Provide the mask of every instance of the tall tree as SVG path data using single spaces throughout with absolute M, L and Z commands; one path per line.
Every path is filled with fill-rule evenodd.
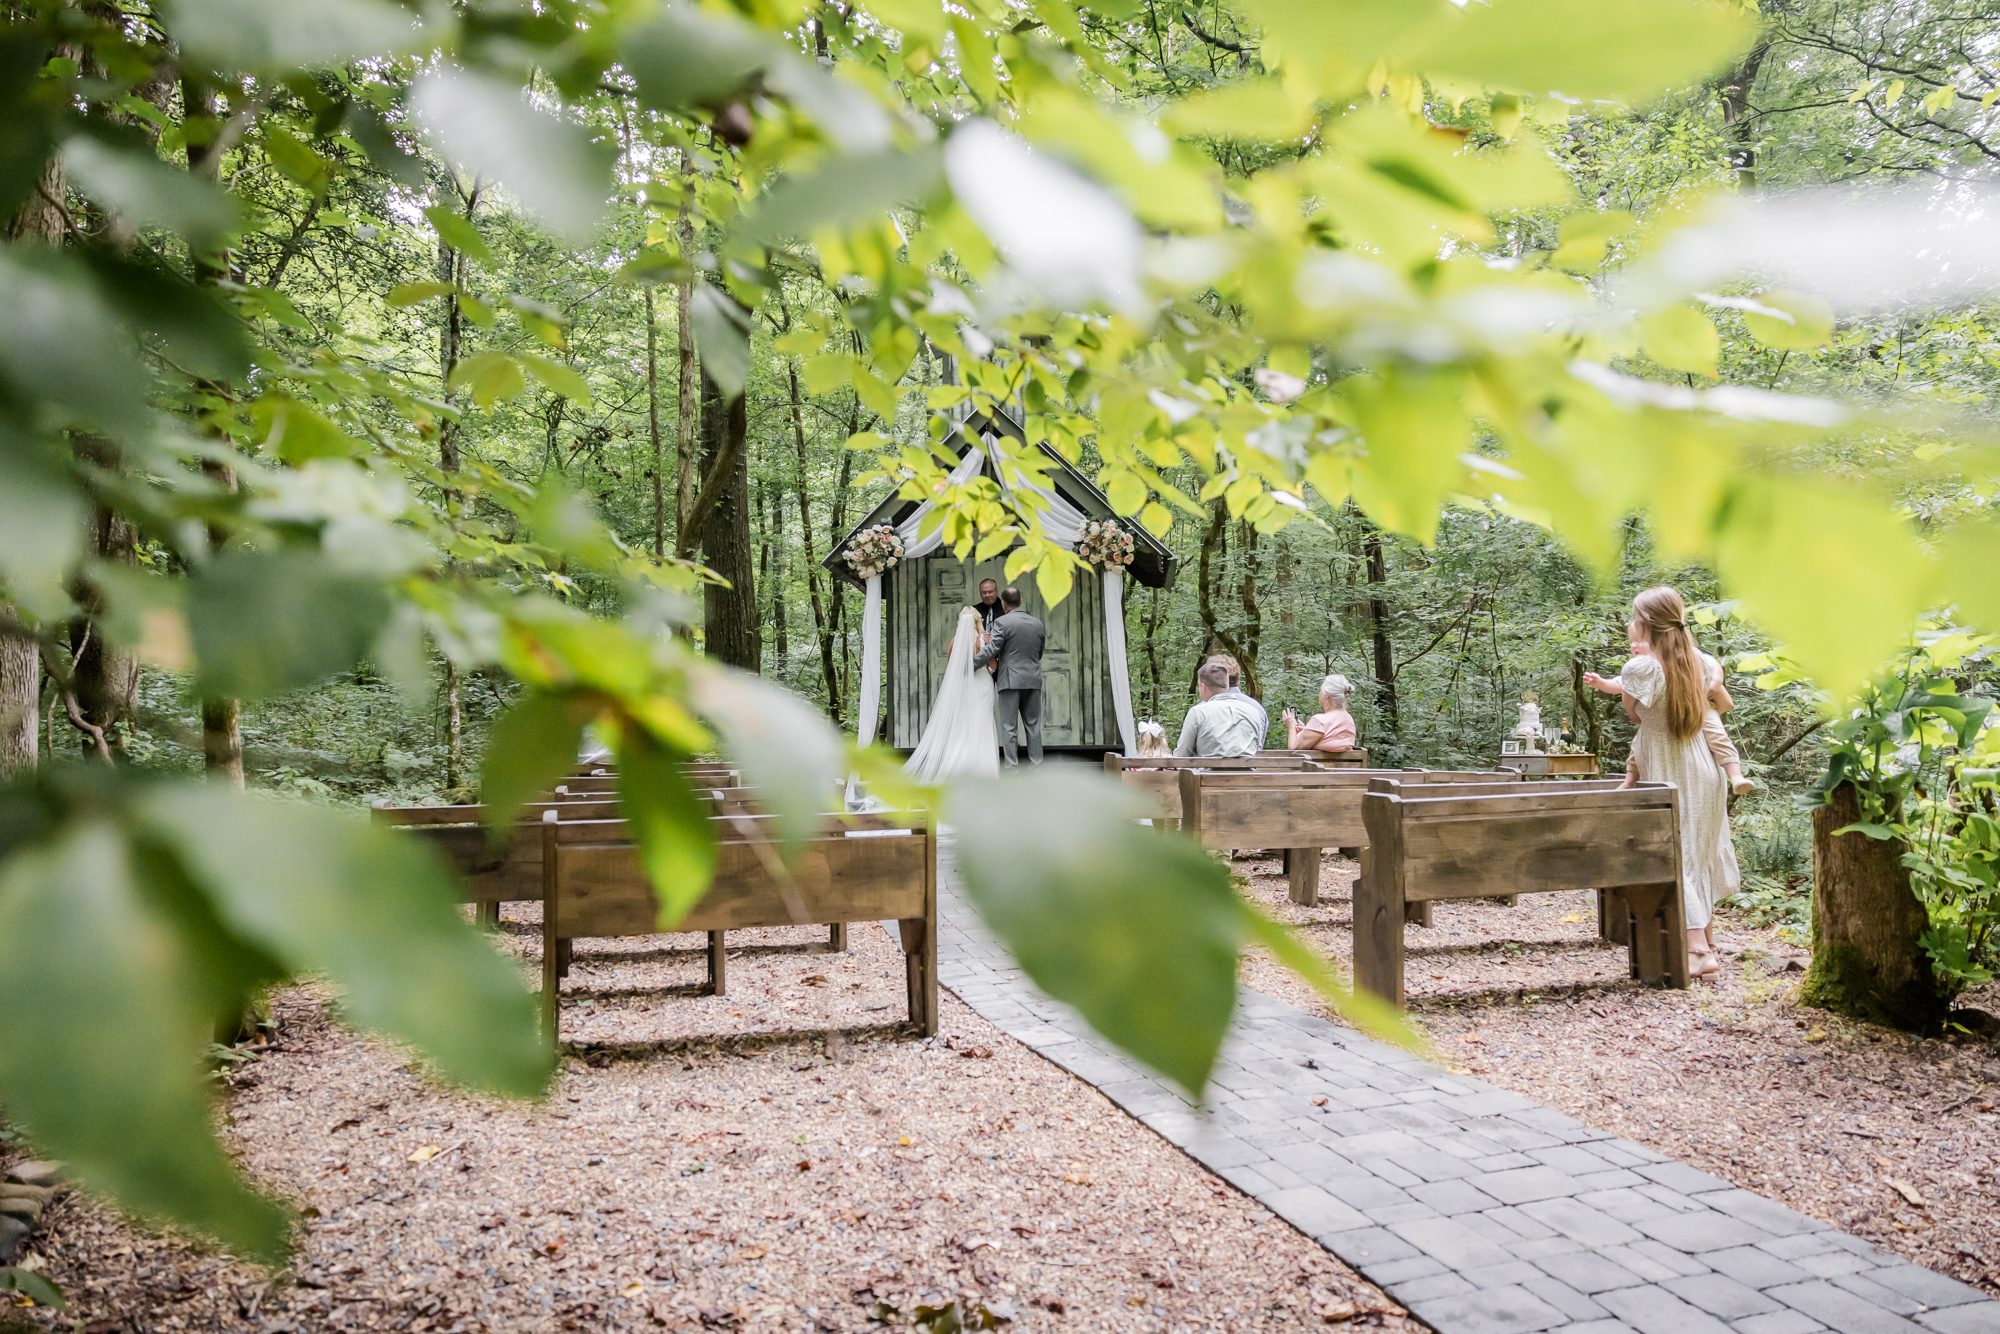
M 469 260 L 440 230 L 436 240 L 437 281 L 443 286 L 439 341 L 440 394 L 449 400 L 455 374 L 463 358 L 465 316 L 462 296 Z M 456 787 L 464 776 L 464 760 L 462 683 L 458 666 L 447 653 L 444 664 L 443 692 L 446 717 L 445 787 Z M 448 413 L 440 418 L 438 434 L 439 466 L 446 478 L 442 506 L 455 523 L 461 499 L 451 480 L 461 469 L 460 422 Z M 476 178 L 469 187 L 461 187 L 455 173 L 447 169 L 440 174 L 439 207 L 455 207 L 469 226 L 474 222 L 483 184 Z

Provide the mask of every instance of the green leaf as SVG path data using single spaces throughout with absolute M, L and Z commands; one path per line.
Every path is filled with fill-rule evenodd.
M 676 754 L 664 748 L 644 732 L 627 727 L 614 743 L 619 777 L 619 803 L 632 832 L 640 859 L 658 896 L 660 930 L 670 932 L 706 892 L 713 877 L 716 861 L 715 835 L 707 807 L 696 798 Z
M 835 352 L 814 355 L 803 363 L 803 384 L 809 394 L 820 395 L 851 386 L 857 365 L 852 354 Z
M 1437 16 L 1422 26 L 1399 63 L 1431 75 L 1462 80 L 1484 88 L 1530 93 L 1557 93 L 1573 98 L 1642 103 L 1667 90 L 1687 85 L 1721 68 L 1749 44 L 1755 34 L 1754 20 L 1740 9 L 1702 0 L 1494 0 L 1457 9 L 1448 5 L 1411 7 Z
M 1119 470 L 1106 479 L 1106 494 L 1114 511 L 1121 516 L 1129 516 L 1140 510 L 1148 498 L 1146 485 L 1138 476 L 1129 471 Z
M 748 311 L 720 288 L 709 282 L 696 282 L 690 316 L 703 372 L 717 385 L 726 401 L 742 396 L 748 378 L 750 355 L 750 317 Z
M 1645 355 L 1666 369 L 1716 378 L 1720 344 L 1718 332 L 1707 316 L 1690 306 L 1676 305 L 1649 313 L 1640 320 L 1640 343 Z
M 236 209 L 226 194 L 205 180 L 159 159 L 143 140 L 122 141 L 79 135 L 71 137 L 64 146 L 64 163 L 81 190 L 100 205 L 142 227 L 159 227 L 179 232 L 200 248 L 218 242 L 238 225 Z
M 272 164 L 285 176 L 315 195 L 323 195 L 328 187 L 332 171 L 332 162 L 282 127 L 275 126 L 266 130 L 263 139 L 264 149 Z
M 1356 377 L 1344 387 L 1367 449 L 1353 475 L 1354 495 L 1365 512 L 1380 525 L 1427 544 L 1434 538 L 1441 507 L 1463 479 L 1466 470 L 1460 456 L 1471 446 L 1471 427 L 1465 411 L 1463 379 L 1449 372 L 1391 371 L 1378 376 Z
M 927 41 L 936 37 L 946 26 L 947 16 L 941 0 L 866 0 L 866 9 L 888 26 L 916 41 Z
M 528 690 L 492 726 L 481 762 L 480 796 L 489 826 L 497 830 L 510 825 L 523 807 L 551 788 L 575 766 L 586 718 L 585 711 L 573 697 Z
M 1725 587 L 1742 599 L 1744 613 L 1783 643 L 1785 654 L 1836 698 L 1862 686 L 1909 638 L 1916 616 L 1938 595 L 1938 575 L 1917 547 L 1914 536 L 1879 495 L 1808 476 L 1747 477 L 1730 495 L 1716 542 L 1716 565 Z
M 526 391 L 526 382 L 519 360 L 513 355 L 497 350 L 486 350 L 467 358 L 455 367 L 447 382 L 449 388 L 468 390 L 476 405 L 482 408 L 490 408 L 496 403 L 517 397 Z
M 0 1266 L 0 1292 L 16 1292 L 38 1305 L 53 1310 L 64 1310 L 67 1304 L 60 1288 L 38 1271 L 15 1266 Z
M 619 46 L 619 61 L 631 74 L 641 100 L 652 106 L 670 110 L 718 101 L 739 88 L 752 74 L 786 55 L 764 32 L 735 16 L 701 12 L 687 4 L 665 5 L 657 17 L 626 32 Z
M 1160 126 L 1177 135 L 1198 135 L 1217 139 L 1274 142 L 1296 140 L 1306 132 L 1314 118 L 1311 103 L 1302 99 L 1275 77 L 1232 81 L 1194 94 L 1168 106 L 1161 114 Z
M 219 916 L 233 931 L 303 971 L 322 972 L 343 992 L 343 1013 L 359 1026 L 411 1043 L 450 1080 L 507 1095 L 528 1097 L 543 1091 L 555 1059 L 539 1027 L 535 997 L 523 985 L 517 969 L 464 920 L 454 878 L 427 846 L 404 834 L 374 826 L 357 813 L 249 797 L 221 785 L 188 781 L 145 799 L 139 814 L 159 843 L 172 848 L 209 895 Z
M 121 430 L 142 430 L 148 417 L 142 388 L 150 381 L 135 359 L 131 336 L 81 266 L 38 247 L 7 246 L 0 254 L 0 310 L 6 311 L 10 330 L 34 330 L 34 337 L 0 337 L 0 380 L 20 402 L 52 401 L 70 409 L 81 418 Z
M 895 148 L 832 157 L 804 171 L 782 177 L 754 203 L 736 227 L 737 235 L 764 246 L 826 229 L 839 230 L 851 224 L 879 219 L 893 207 L 921 205 L 934 195 L 942 181 L 941 156 L 935 142 L 909 149 Z
M 200 568 L 189 582 L 188 615 L 202 684 L 213 695 L 254 700 L 317 683 L 329 674 L 351 667 L 365 653 L 388 614 L 388 599 L 380 583 L 337 573 L 318 555 L 300 549 L 269 552 L 238 551 L 225 553 Z
M 1224 868 L 1194 843 L 1135 823 L 1145 813 L 1131 792 L 1097 775 L 1050 765 L 1029 776 L 965 783 L 952 792 L 946 809 L 959 841 L 958 862 L 971 903 L 1040 989 L 1075 1008 L 1103 1036 L 1199 1097 L 1207 1082 L 1235 1004 L 1237 961 L 1245 930 L 1245 916 Z
M 0 866 L 0 1011 L 8 1016 L 7 1040 L 0 1042 L 0 1079 L 9 1112 L 46 1152 L 63 1158 L 84 1182 L 143 1215 L 191 1224 L 253 1255 L 274 1259 L 285 1249 L 286 1211 L 249 1191 L 214 1137 L 208 1084 L 199 1065 L 212 1019 L 194 1002 L 200 988 L 194 961 L 175 924 L 141 884 L 130 853 L 114 828 L 94 820 L 66 831 L 54 842 L 15 851 Z
M 412 96 L 413 104 L 442 152 L 473 173 L 498 179 L 556 233 L 577 244 L 588 240 L 601 216 L 610 188 L 611 152 L 578 123 L 560 119 L 530 106 L 519 87 L 490 76 L 442 67 L 421 77 Z
M 1402 1010 L 1385 1000 L 1349 986 L 1330 963 L 1310 947 L 1293 928 L 1264 914 L 1252 905 L 1239 899 L 1246 917 L 1246 934 L 1269 949 L 1277 960 L 1310 984 L 1332 1010 L 1372 1036 L 1421 1052 L 1429 1045 Z
M 1745 326 L 1752 336 L 1767 347 L 1783 351 L 1811 351 L 1825 346 L 1832 338 L 1835 320 L 1831 306 L 1822 299 L 1807 293 L 1776 291 L 1760 294 L 1756 299 L 1757 304 L 1777 313 L 1770 314 L 1748 309 L 1743 312 Z
M 589 405 L 593 398 L 585 377 L 571 366 L 542 356 L 523 352 L 514 354 L 517 361 L 526 367 L 529 373 L 553 393 L 573 400 L 582 405 Z
M 473 222 L 462 214 L 441 205 L 433 205 L 424 209 L 424 216 L 431 222 L 439 237 L 450 247 L 475 260 L 486 261 L 491 259 L 491 251 Z
M 0 575 L 11 599 L 37 617 L 61 616 L 70 606 L 64 585 L 73 566 L 83 553 L 88 511 L 81 492 L 68 473 L 63 456 L 43 438 L 18 435 L 9 425 L 0 424 Z
M 458 290 L 454 284 L 433 280 L 402 283 L 391 289 L 384 300 L 391 308 L 405 308 L 432 299 L 449 296 Z
M 386 0 L 290 0 L 278 5 L 265 0 L 173 0 L 169 30 L 185 51 L 218 69 L 291 73 L 300 68 L 324 68 L 364 57 L 382 57 L 418 49 L 427 39 L 415 12 Z
M 780 838 L 788 842 L 804 838 L 824 823 L 828 814 L 842 808 L 837 786 L 846 770 L 844 744 L 822 713 L 799 696 L 748 673 L 713 666 L 693 676 L 690 685 L 695 706 L 721 736 L 726 754 L 738 765 L 745 785 L 757 790 L 760 803 L 774 819 Z

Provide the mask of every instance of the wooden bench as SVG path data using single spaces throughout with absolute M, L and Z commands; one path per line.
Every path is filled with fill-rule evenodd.
M 1257 758 L 1261 760 L 1295 758 L 1330 767 L 1351 768 L 1367 768 L 1369 753 L 1366 748 L 1355 747 L 1339 751 L 1268 749 L 1259 751 Z
M 486 808 L 479 805 L 393 806 L 381 800 L 372 805 L 371 816 L 376 823 L 404 831 L 432 846 L 454 869 L 464 890 L 462 901 L 475 905 L 475 919 L 484 925 L 498 925 L 502 903 L 542 899 L 540 821 L 545 810 L 564 809 L 575 819 L 614 818 L 620 813 L 614 800 L 593 799 L 573 802 L 547 802 L 530 804 L 503 837 L 496 838 L 485 824 Z
M 1301 906 L 1318 906 L 1322 850 L 1328 847 L 1357 850 L 1366 846 L 1367 836 L 1362 817 L 1362 798 L 1371 782 L 1386 777 L 1433 783 L 1490 782 L 1511 776 L 1504 772 L 1476 772 L 1313 768 L 1298 770 L 1182 769 L 1178 775 L 1181 826 L 1211 849 L 1282 847 L 1290 897 Z
M 709 988 L 718 995 L 725 989 L 724 957 L 715 943 L 726 930 L 882 919 L 897 919 L 906 960 L 906 990 L 911 1020 L 926 1037 L 936 1034 L 938 1021 L 936 851 L 934 834 L 924 819 L 871 815 L 834 818 L 782 860 L 766 819 L 754 817 L 719 820 L 716 873 L 709 889 L 674 929 L 710 933 Z M 544 1018 L 552 1038 L 559 1036 L 558 1008 L 562 962 L 573 939 L 659 934 L 658 904 L 625 822 L 618 820 L 573 821 L 552 809 L 542 816 Z
M 572 799 L 586 797 L 615 796 L 618 788 L 619 777 L 616 771 L 607 767 L 598 767 L 590 773 L 572 774 L 555 791 Z M 707 786 L 734 786 L 740 782 L 740 770 L 731 765 L 702 762 L 680 766 L 678 771 L 694 783 Z
M 1128 757 L 1108 753 L 1103 760 L 1106 773 L 1141 792 L 1146 797 L 1154 824 L 1173 825 L 1179 822 L 1181 814 L 1178 775 L 1183 770 L 1197 768 L 1214 770 L 1300 772 L 1317 770 L 1320 766 L 1294 755 L 1233 758 L 1157 757 Z
M 1409 908 L 1438 901 L 1593 888 L 1625 928 L 1634 978 L 1684 989 L 1688 983 L 1676 795 L 1671 785 L 1645 783 L 1627 790 L 1607 781 L 1428 784 L 1420 780 L 1376 779 L 1361 800 L 1367 839 L 1353 903 L 1355 984 L 1400 1005 L 1404 989 L 1404 932 Z

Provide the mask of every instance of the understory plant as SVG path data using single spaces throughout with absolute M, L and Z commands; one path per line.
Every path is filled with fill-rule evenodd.
M 2000 964 L 2000 723 L 1987 681 L 1995 638 L 1948 627 L 1923 630 L 1892 671 L 1861 694 L 1849 716 L 1831 725 L 1829 764 L 1820 793 L 1823 800 L 1845 783 L 1858 795 L 1860 818 L 1840 830 L 1895 844 L 1928 922 L 1921 939 L 1943 1000 L 1991 980 Z

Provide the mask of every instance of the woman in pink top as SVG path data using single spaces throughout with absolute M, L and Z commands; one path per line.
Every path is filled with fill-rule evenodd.
M 1351 683 L 1343 675 L 1331 674 L 1323 680 L 1319 694 L 1320 712 L 1301 724 L 1289 708 L 1284 711 L 1282 719 L 1287 728 L 1288 750 L 1345 751 L 1356 747 L 1358 736 L 1355 720 L 1346 708 L 1353 691 Z

